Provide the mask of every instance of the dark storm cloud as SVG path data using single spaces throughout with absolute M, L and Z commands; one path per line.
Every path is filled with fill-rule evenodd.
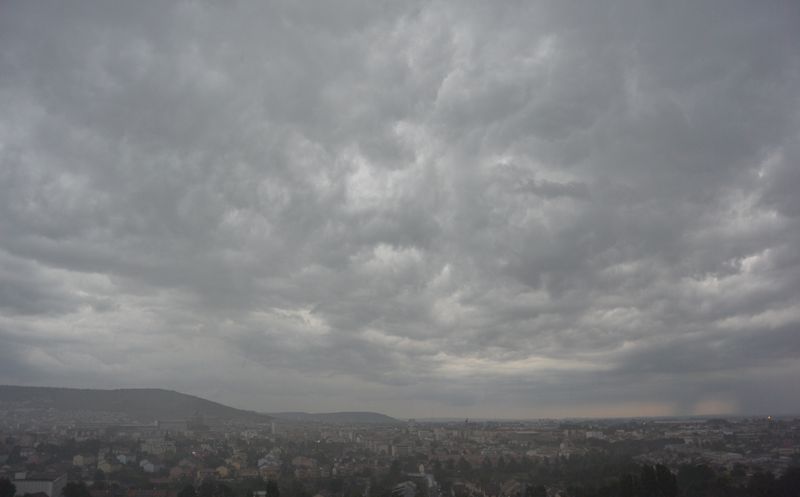
M 0 381 L 106 387 L 143 385 L 171 387 L 256 409 L 345 409 L 357 405 L 401 415 L 472 415 L 518 416 L 797 410 L 800 406 L 784 399 L 798 378 L 800 247 L 798 151 L 800 147 L 800 12 L 793 2 L 606 2 L 356 2 L 316 5 L 299 2 L 83 3 L 54 6 L 12 1 L 0 21 Z

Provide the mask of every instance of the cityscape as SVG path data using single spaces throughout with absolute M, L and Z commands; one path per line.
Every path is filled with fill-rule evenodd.
M 258 414 L 256 420 L 207 417 L 198 412 L 185 419 L 160 419 L 145 421 L 129 413 L 94 410 L 62 410 L 56 407 L 42 407 L 35 401 L 0 402 L 0 477 L 12 483 L 18 496 L 165 497 L 389 497 L 488 497 L 688 495 L 796 496 L 800 482 L 800 416 L 502 420 L 398 420 L 380 413 L 358 412 L 318 414 L 298 413 Z

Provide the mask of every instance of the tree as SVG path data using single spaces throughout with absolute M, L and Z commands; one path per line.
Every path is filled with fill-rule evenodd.
M 292 485 L 291 492 L 294 497 L 310 497 L 310 495 L 303 484 L 298 480 L 293 480 Z
M 93 489 L 104 490 L 108 488 L 105 474 L 102 470 L 98 468 L 94 475 L 92 487 Z
M 692 465 L 686 464 L 679 467 L 677 479 L 679 488 L 684 495 L 691 497 L 696 496 L 702 496 L 707 494 L 709 488 L 713 485 L 714 472 L 708 465 Z
M 658 485 L 655 468 L 649 465 L 642 465 L 640 476 L 641 488 L 643 497 L 658 497 Z
M 526 493 L 525 497 L 547 497 L 547 491 L 545 486 L 540 484 L 541 485 L 529 485 L 526 489 Z
M 178 492 L 177 497 L 197 497 L 197 493 L 193 485 L 186 485 L 182 490 Z
M 200 485 L 197 491 L 197 497 L 215 497 L 216 485 L 214 481 L 210 479 L 205 479 Z
M 254 492 L 258 491 L 263 490 L 266 484 L 263 478 L 259 477 L 255 477 L 253 478 L 248 478 L 240 481 L 239 486 L 240 493 L 245 497 L 253 497 Z
M 270 479 L 267 481 L 266 488 L 266 497 L 280 497 L 280 491 L 276 481 Z
M 800 467 L 791 467 L 785 471 L 778 481 L 778 486 L 781 497 L 800 497 Z
M 62 490 L 62 497 L 91 497 L 89 490 L 85 483 L 82 481 L 77 482 L 68 482 Z
M 619 497 L 634 497 L 636 488 L 634 478 L 632 474 L 627 474 L 622 476 L 619 483 Z
M 522 469 L 525 471 L 529 471 L 531 470 L 533 466 L 533 462 L 532 461 L 527 455 L 523 455 L 521 462 Z
M 234 491 L 227 485 L 220 483 L 218 483 L 216 487 L 215 497 L 234 497 L 235 495 Z
M 0 497 L 14 497 L 16 492 L 16 488 L 14 484 L 8 479 L 4 478 L 0 478 Z
M 770 472 L 762 473 L 764 472 L 757 472 L 751 476 L 747 486 L 748 493 L 754 497 L 775 497 L 777 494 L 776 481 L 774 475 Z
M 655 473 L 658 492 L 658 495 L 662 497 L 677 497 L 678 491 L 676 476 L 664 465 L 658 464 L 655 468 Z

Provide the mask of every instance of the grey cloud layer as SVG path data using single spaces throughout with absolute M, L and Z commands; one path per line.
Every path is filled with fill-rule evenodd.
M 362 406 L 401 415 L 543 415 L 798 410 L 800 405 L 787 397 L 800 376 L 796 360 L 800 354 L 800 167 L 800 9 L 792 2 L 607 2 L 356 2 L 316 5 L 301 2 L 93 3 L 52 5 L 10 2 L 0 21 L 0 382 L 105 386 L 168 386 L 252 408 L 322 410 Z

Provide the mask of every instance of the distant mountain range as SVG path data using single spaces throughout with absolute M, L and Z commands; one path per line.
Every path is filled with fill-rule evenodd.
M 189 418 L 197 414 L 210 418 L 252 422 L 267 422 L 271 420 L 268 415 L 234 408 L 198 397 L 164 389 L 124 389 L 106 390 L 41 387 L 7 386 L 0 385 L 0 405 L 12 403 L 31 408 L 50 408 L 63 411 L 86 411 L 123 413 L 140 420 L 146 421 Z
M 123 413 L 133 418 L 143 421 L 186 419 L 198 414 L 205 417 L 250 422 L 267 422 L 273 419 L 297 422 L 344 424 L 381 424 L 400 423 L 397 419 L 379 413 L 369 412 L 343 412 L 323 413 L 285 412 L 266 414 L 234 408 L 198 397 L 164 389 L 118 389 L 110 390 L 15 386 L 0 385 L 0 406 L 12 403 L 21 407 L 51 409 L 62 411 L 87 411 Z
M 343 412 L 321 413 L 291 412 L 280 412 L 278 413 L 269 413 L 269 415 L 279 420 L 299 422 L 307 422 L 337 424 L 391 424 L 400 423 L 400 421 L 384 414 L 372 412 Z

